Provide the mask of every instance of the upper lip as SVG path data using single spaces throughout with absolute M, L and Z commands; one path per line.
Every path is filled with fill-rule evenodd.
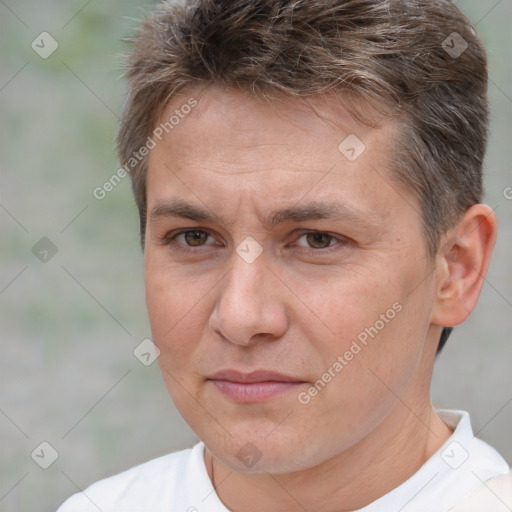
M 239 383 L 246 383 L 267 382 L 271 381 L 278 382 L 304 382 L 303 380 L 298 378 L 272 371 L 261 370 L 253 371 L 248 373 L 244 373 L 234 370 L 228 369 L 217 372 L 208 379 L 211 380 L 221 380 Z

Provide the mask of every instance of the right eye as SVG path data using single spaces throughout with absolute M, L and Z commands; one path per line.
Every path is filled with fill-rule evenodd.
M 194 252 L 193 248 L 208 245 L 215 245 L 215 239 L 213 244 L 208 244 L 206 243 L 209 237 L 213 239 L 212 235 L 203 229 L 180 229 L 182 230 L 173 231 L 166 234 L 162 239 L 162 244 L 177 250 L 188 252 Z

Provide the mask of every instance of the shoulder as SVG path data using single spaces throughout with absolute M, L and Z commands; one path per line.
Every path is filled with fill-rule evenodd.
M 122 510 L 126 512 L 145 510 L 157 511 L 170 509 L 175 506 L 181 506 L 181 502 L 187 503 L 186 493 L 192 482 L 196 483 L 202 479 L 206 474 L 204 467 L 202 442 L 198 444 L 193 448 L 173 453 L 154 459 L 113 476 L 99 481 L 71 497 L 56 512 L 97 512 L 98 509 L 106 512 Z
M 460 503 L 448 512 L 479 512 L 483 510 L 491 510 L 494 512 L 506 512 L 512 510 L 512 470 L 507 473 L 491 479 L 485 482 L 479 487 L 471 493 Z
M 443 411 L 444 420 L 456 427 L 452 436 L 439 451 L 436 455 L 438 459 L 437 466 L 440 470 L 447 491 L 448 510 L 469 512 L 487 510 L 496 512 L 503 510 L 495 502 L 502 501 L 496 496 L 495 489 L 509 501 L 511 494 L 511 478 L 510 467 L 503 457 L 490 445 L 476 437 L 473 431 L 468 413 L 463 411 Z
M 362 510 L 366 512 L 397 510 L 420 512 L 477 512 L 501 512 L 501 508 L 493 507 L 493 501 L 487 501 L 485 506 L 478 508 L 468 508 L 467 500 L 476 502 L 476 498 L 468 498 L 476 492 L 492 495 L 495 485 L 501 489 L 500 479 L 510 472 L 509 465 L 495 449 L 483 441 L 475 437 L 471 425 L 469 414 L 464 411 L 452 411 L 440 410 L 438 412 L 447 425 L 453 429 L 453 434 L 443 445 L 417 472 L 400 485 Z M 503 509 L 508 512 L 512 509 Z

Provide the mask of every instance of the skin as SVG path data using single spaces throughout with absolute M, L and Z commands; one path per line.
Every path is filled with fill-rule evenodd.
M 233 512 L 320 510 L 324 512 L 345 512 L 365 506 L 408 479 L 452 434 L 431 406 L 429 391 L 436 348 L 442 325 L 457 325 L 465 320 L 477 301 L 495 240 L 496 218 L 488 206 L 475 204 L 443 239 L 437 255 L 428 254 L 418 200 L 410 191 L 397 185 L 385 165 L 400 129 L 387 118 L 371 129 L 355 120 L 335 98 L 312 98 L 307 105 L 297 98 L 266 103 L 243 92 L 213 87 L 201 91 L 193 89 L 173 98 L 162 113 L 161 122 L 193 96 L 199 103 L 149 154 L 147 184 L 148 217 L 145 242 L 145 276 L 147 304 L 154 340 L 161 352 L 159 361 L 166 385 L 178 410 L 207 448 L 204 459 L 221 501 Z M 238 403 L 223 395 L 209 379 L 216 371 L 230 368 L 243 372 L 272 369 L 303 381 L 290 391 L 260 403 Z M 371 326 L 397 302 L 402 308 L 306 406 L 298 401 L 298 393 L 307 391 L 351 345 L 359 333 Z M 275 210 L 312 203 L 346 205 L 343 217 L 289 221 L 272 227 L 265 219 Z M 176 199 L 205 209 L 216 218 L 207 222 L 166 215 L 162 205 Z M 337 146 L 351 133 L 365 143 L 366 150 L 352 163 L 340 153 Z M 235 250 L 249 235 L 259 243 L 263 252 L 249 264 Z M 260 458 L 249 468 L 238 454 L 250 442 Z M 183 234 L 172 239 L 177 229 L 200 230 L 199 242 Z M 306 234 L 312 230 L 327 233 L 321 238 Z

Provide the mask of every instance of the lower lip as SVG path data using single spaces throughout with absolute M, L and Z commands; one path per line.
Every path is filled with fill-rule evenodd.
M 213 383 L 220 392 L 234 401 L 242 403 L 253 403 L 265 401 L 280 395 L 294 390 L 303 383 L 299 382 L 289 382 L 269 381 L 250 383 L 243 383 L 220 380 L 212 380 Z

